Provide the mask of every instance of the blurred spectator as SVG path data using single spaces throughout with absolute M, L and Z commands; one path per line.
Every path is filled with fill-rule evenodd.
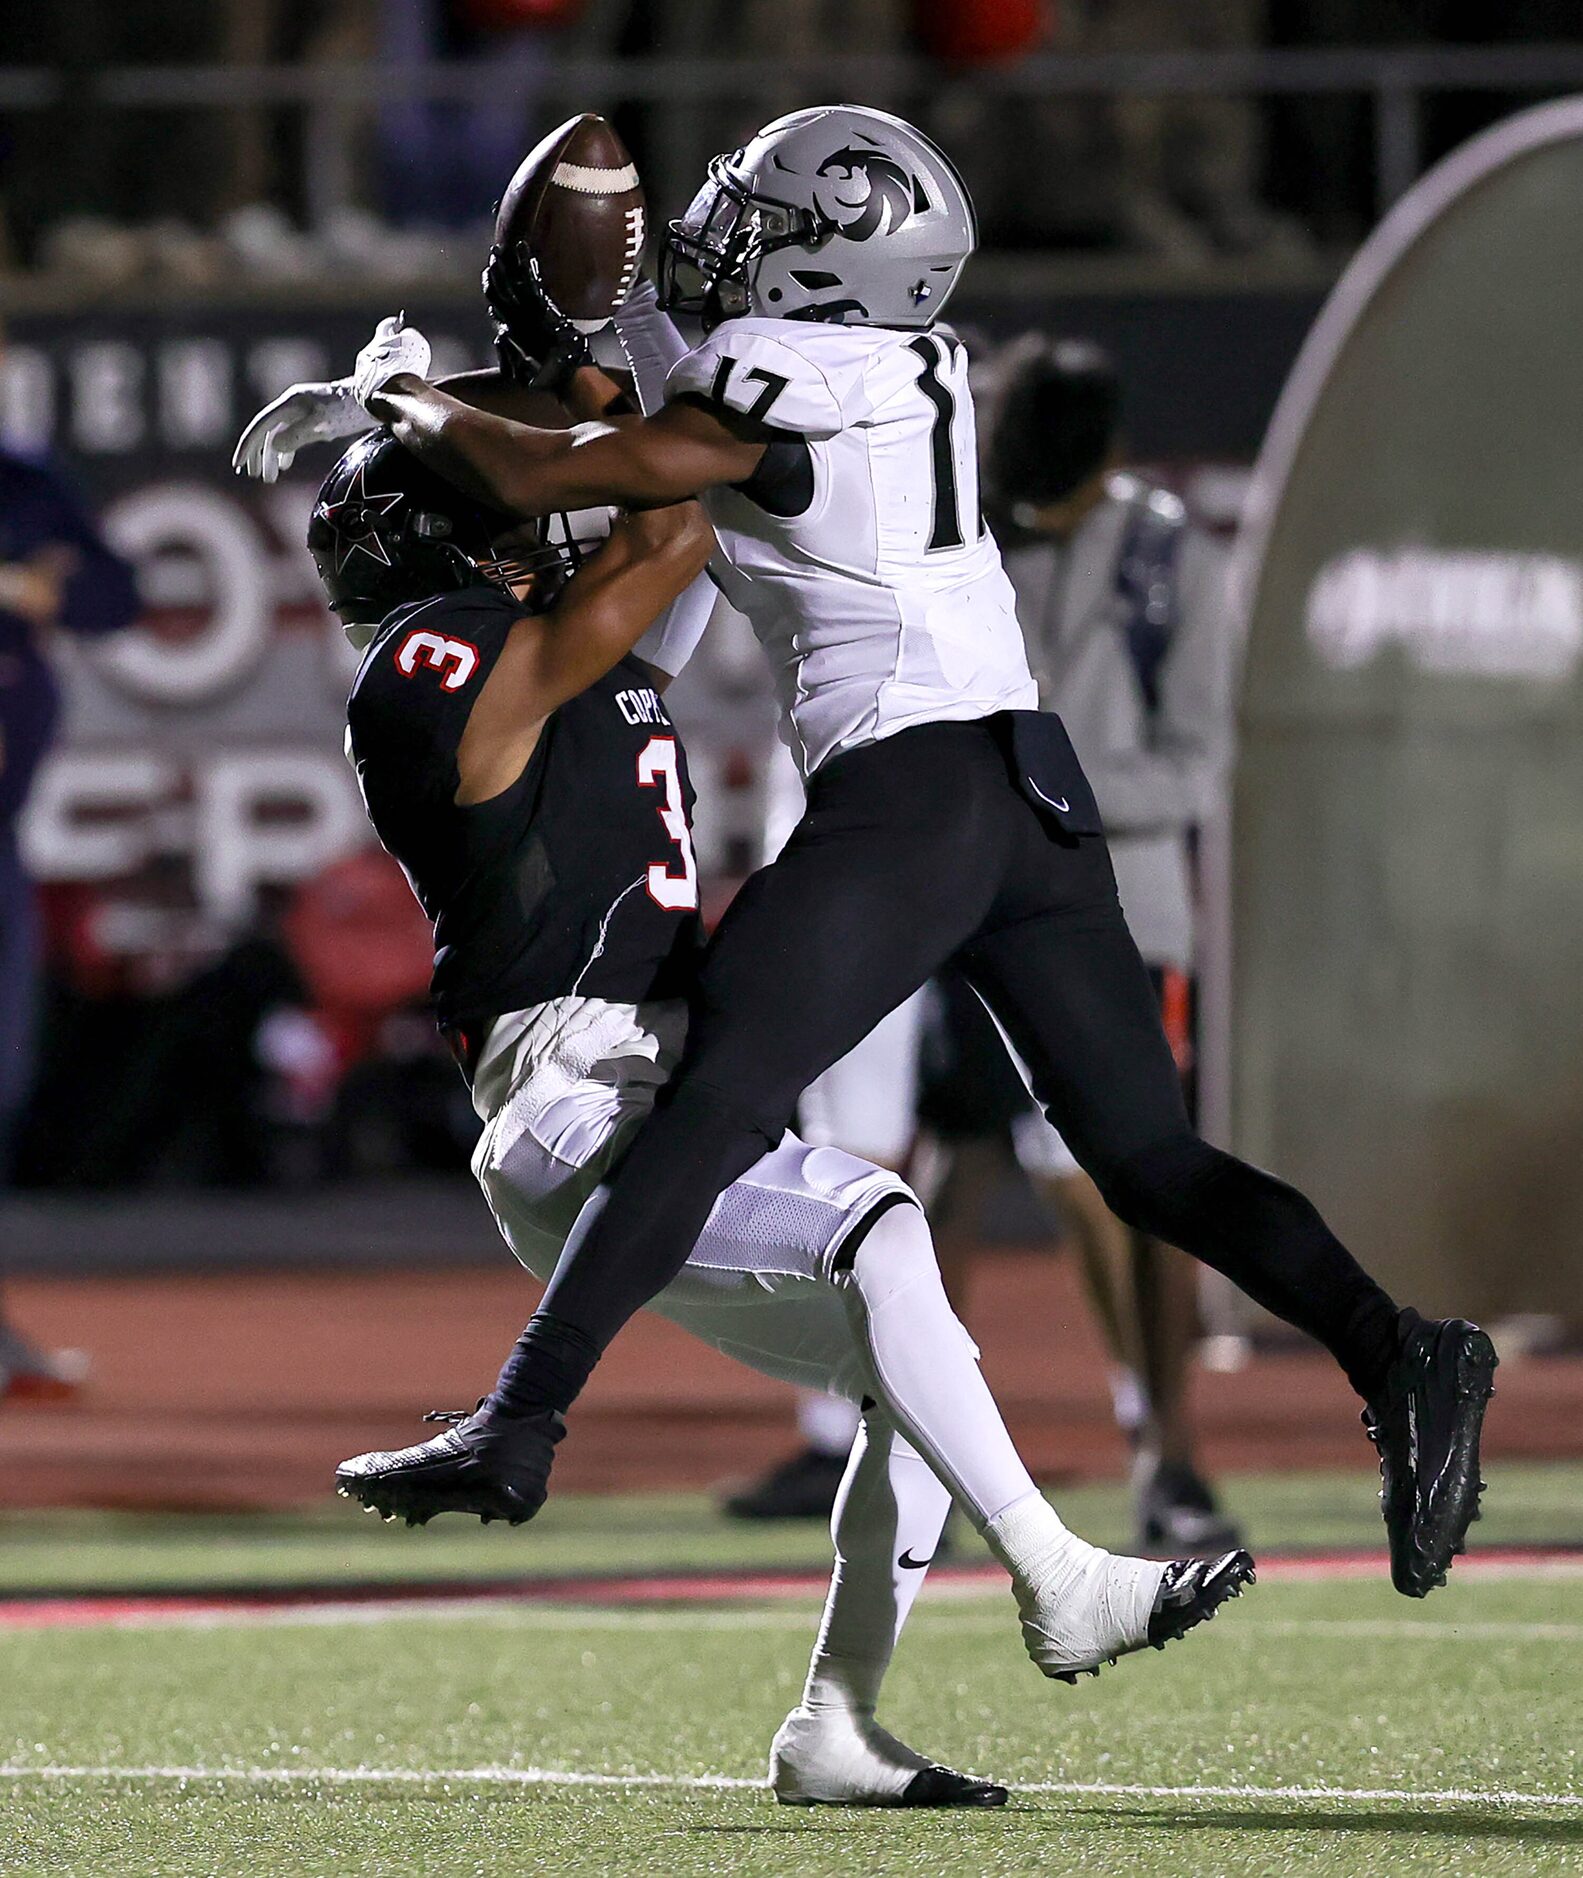
M 223 61 L 235 65 L 357 63 L 370 59 L 374 48 L 377 0 L 227 0 Z M 310 220 L 316 189 L 330 178 L 316 179 L 307 172 L 323 152 L 313 135 L 304 136 L 302 112 L 287 108 L 258 106 L 226 113 L 232 130 L 229 171 L 215 208 L 232 214 L 270 203 L 291 224 Z
M 1311 259 L 1315 247 L 1358 240 L 1378 212 L 1376 100 L 1363 91 L 1313 94 L 1004 94 L 982 88 L 978 75 L 1040 51 L 1083 56 L 1578 39 L 1578 21 L 1540 0 L 1491 9 L 1460 0 L 1206 0 L 1185 8 L 1164 0 L 151 0 L 119 9 L 108 0 L 0 0 L 0 62 L 55 71 L 66 80 L 55 104 L 11 113 L 0 130 L 0 203 L 15 253 L 103 288 L 149 275 L 200 289 L 233 269 L 279 281 L 351 269 L 425 279 L 452 257 L 435 237 L 481 222 L 535 132 L 562 53 L 679 65 L 718 56 L 749 61 L 757 75 L 750 87 L 635 101 L 615 82 L 596 97 L 557 99 L 560 110 L 591 102 L 615 116 L 645 175 L 657 219 L 681 210 L 715 151 L 731 148 L 769 117 L 839 91 L 923 119 L 961 163 L 978 198 L 987 246 L 1125 249 L 1188 267 L 1230 257 Z M 472 96 L 416 97 L 374 80 L 305 104 L 108 105 L 91 94 L 105 68 L 372 62 L 389 75 L 460 63 L 476 89 Z M 1425 94 L 1418 109 L 1426 161 L 1538 93 Z M 890 78 L 886 61 L 921 54 L 923 78 Z M 787 60 L 824 59 L 829 81 L 787 72 Z
M 1319 242 L 1333 246 L 1357 243 L 1377 218 L 1375 102 L 1358 94 L 1334 93 L 1273 98 L 1264 107 L 1270 131 L 1270 191 L 1278 205 L 1299 215 Z M 1285 0 L 1270 11 L 1270 41 L 1276 48 L 1335 47 L 1384 47 L 1436 39 L 1444 0 Z M 1485 39 L 1494 37 L 1497 15 L 1506 9 L 1482 8 Z M 1488 99 L 1489 106 L 1501 115 L 1513 107 L 1511 99 Z
M 1162 1015 L 1189 1090 L 1192 1064 L 1191 982 L 1194 957 L 1193 828 L 1218 806 L 1230 755 L 1232 654 L 1222 550 L 1189 523 L 1176 497 L 1122 473 L 1121 389 L 1107 355 L 1087 343 L 1047 344 L 1030 336 L 1005 359 L 987 437 L 985 497 L 1002 546 L 1043 707 L 1059 711 L 1092 783 L 1106 825 L 1123 909 L 1160 994 Z M 1043 1116 L 1030 1110 L 1013 1125 L 1019 1160 L 1073 1235 L 1116 1368 L 1118 1418 L 1134 1437 L 1140 1542 L 1153 1549 L 1217 1549 L 1236 1541 L 1196 1463 L 1186 1396 L 1189 1354 L 1197 1333 L 1195 1273 L 1182 1253 L 1136 1234 L 1116 1219 Z
M 1303 250 L 1303 238 L 1295 226 L 1274 214 L 1262 198 L 1262 120 L 1256 99 L 1245 96 L 1191 94 L 1172 97 L 1129 93 L 1118 95 L 1111 108 L 1118 196 L 1116 213 L 1127 244 L 1182 260 Z M 1088 0 L 1068 13 L 1076 29 L 1076 49 L 1088 53 L 1145 53 L 1167 51 L 1250 51 L 1267 42 L 1266 0 L 1200 0 L 1187 8 L 1172 0 Z
M 1273 211 L 1264 199 L 1263 119 L 1257 99 L 1221 95 L 1123 93 L 995 100 L 975 111 L 987 218 L 1006 245 L 1119 248 L 1147 253 L 1176 264 L 1197 265 L 1222 256 L 1305 253 L 1307 241 L 1297 224 Z M 1165 0 L 1066 0 L 1052 12 L 1045 50 L 1071 56 L 1255 50 L 1266 41 L 1266 0 L 1206 0 L 1187 8 Z
M 48 656 L 49 639 L 59 630 L 95 637 L 129 626 L 139 610 L 131 570 L 105 545 L 89 517 L 57 474 L 43 465 L 0 450 L 0 1198 L 9 1184 L 15 1135 L 34 1077 L 40 950 L 37 904 L 20 852 L 18 825 L 34 777 L 56 730 L 61 701 Z M 0 1394 L 47 1393 L 71 1387 L 73 1375 L 9 1324 L 0 1305 Z
M 109 0 L 0 0 L 0 56 L 7 65 L 53 68 L 67 79 L 58 103 L 45 112 L 18 114 L 9 121 L 14 154 L 6 190 L 13 235 L 28 257 L 54 225 L 71 216 L 115 223 L 202 222 L 210 216 L 227 176 L 228 126 L 222 113 L 174 109 L 83 109 L 84 81 L 107 66 L 213 64 L 223 57 L 228 10 L 211 0 L 147 0 L 132 6 Z
M 381 107 L 380 136 L 387 213 L 400 224 L 460 228 L 482 224 L 532 140 L 539 102 L 551 71 L 557 31 L 582 11 L 582 0 L 381 0 L 379 47 L 386 65 L 399 69 L 450 59 L 488 61 L 488 96 L 482 101 L 395 96 Z
M 194 912 L 186 869 L 178 857 L 161 858 L 121 882 L 57 886 L 48 894 L 53 985 L 48 1011 L 49 1058 L 23 1136 L 19 1175 L 27 1186 L 111 1189 L 151 1185 L 304 1186 L 339 1177 L 462 1167 L 477 1123 L 426 1010 L 433 936 L 399 869 L 384 852 L 371 848 L 338 860 L 290 890 L 271 890 L 247 930 L 227 936 Z M 90 1110 L 80 1103 L 84 1086 L 96 1091 Z
M 297 1168 L 278 1166 L 276 1171 L 311 1177 L 378 1166 L 456 1165 L 476 1131 L 476 1121 L 428 1013 L 428 990 L 433 967 L 433 932 L 397 863 L 373 846 L 334 863 L 295 890 L 283 923 L 283 936 L 303 989 L 298 1002 L 273 1011 L 258 1035 L 258 1058 L 272 1076 L 271 1120 L 283 1146 L 295 1136 Z
M 1322 242 L 1349 245 L 1361 239 L 1379 216 L 1377 123 L 1373 101 L 1357 94 L 1297 95 L 1269 99 L 1265 111 L 1271 126 L 1270 194 L 1279 205 L 1297 212 Z M 1270 9 L 1269 42 L 1279 48 L 1538 43 L 1576 44 L 1583 36 L 1583 14 L 1548 0 L 1510 0 L 1496 8 L 1475 0 L 1284 0 Z M 1507 114 L 1565 89 L 1555 91 L 1427 93 L 1417 108 L 1422 157 L 1426 166 Z
M 781 114 L 819 102 L 805 81 L 779 73 L 779 61 L 830 54 L 864 57 L 908 51 L 912 0 L 636 0 L 623 51 L 639 58 L 650 53 L 675 61 L 723 56 L 757 60 L 763 79 L 751 94 L 715 96 L 700 100 L 684 95 L 646 109 L 637 156 L 656 219 L 680 214 L 704 180 L 708 160 L 746 141 L 757 128 Z M 855 87 L 865 105 L 902 110 L 907 104 L 867 81 Z M 834 84 L 813 88 L 828 95 L 844 88 Z
M 914 0 L 913 12 L 916 35 L 921 48 L 943 64 L 957 68 L 1017 58 L 1036 49 L 1045 36 L 1054 8 L 1044 0 Z
M 48 1046 L 20 1145 L 16 1175 L 21 1186 L 108 1190 L 150 1184 L 258 1184 L 269 1176 L 271 1144 L 262 1126 L 265 1074 L 255 1055 L 255 1040 L 269 1013 L 302 998 L 300 982 L 275 934 L 268 908 L 254 929 L 233 939 L 193 910 L 187 869 L 181 857 L 157 855 L 120 881 L 56 883 L 44 895 L 50 971 L 44 1030 Z M 91 1105 L 80 1100 L 85 1087 L 95 1092 Z

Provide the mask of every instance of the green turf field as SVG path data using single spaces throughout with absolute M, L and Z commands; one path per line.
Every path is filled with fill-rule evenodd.
M 1020 1786 L 1004 1814 L 903 1815 L 784 1809 L 754 1789 L 770 1734 L 795 1697 L 811 1636 L 813 1603 L 605 1609 L 487 1605 L 359 1622 L 323 1612 L 215 1628 L 0 1631 L 0 1872 L 83 1874 L 678 1874 L 1247 1874 L 1583 1872 L 1583 1578 L 1563 1576 L 1459 1582 L 1420 1605 L 1397 1599 L 1384 1582 L 1264 1583 L 1180 1646 L 1132 1660 L 1076 1691 L 1042 1681 L 1023 1658 L 1006 1595 L 926 1594 L 893 1673 L 884 1719 L 921 1749 Z M 562 1502 L 524 1533 L 397 1533 L 351 1514 L 297 1522 L 60 1517 L 0 1520 L 0 1588 L 327 1581 L 393 1572 L 480 1575 L 817 1560 L 817 1534 L 729 1529 L 695 1501 Z M 1256 1535 L 1265 1540 L 1374 1538 L 1365 1485 L 1350 1480 L 1241 1484 Z M 1504 1469 L 1483 1536 L 1490 1540 L 1583 1538 L 1583 1470 Z M 1098 1536 L 1119 1536 L 1114 1495 L 1061 1496 Z
M 0 1515 L 0 1598 L 21 1591 L 236 1586 L 334 1581 L 668 1570 L 714 1567 L 826 1567 L 829 1537 L 818 1521 L 759 1527 L 719 1519 L 702 1496 L 674 1494 L 613 1497 L 557 1496 L 530 1528 L 514 1530 L 446 1519 L 420 1532 L 384 1525 L 330 1496 L 317 1513 L 289 1516 L 169 1516 L 72 1513 Z M 1376 1472 L 1362 1459 L 1355 1471 L 1232 1477 L 1226 1495 L 1256 1550 L 1382 1545 Z M 1478 1544 L 1583 1543 L 1583 1467 L 1504 1464 L 1474 1536 Z M 1097 1543 L 1124 1548 L 1129 1540 L 1126 1493 L 1117 1485 L 1063 1487 L 1052 1495 L 1069 1524 Z M 969 1539 L 961 1556 L 976 1556 Z

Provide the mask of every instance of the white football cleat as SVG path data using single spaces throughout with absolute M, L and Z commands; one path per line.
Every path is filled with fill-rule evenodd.
M 1049 1570 L 1030 1583 L 1015 1586 L 1024 1641 L 1030 1657 L 1046 1676 L 1073 1679 L 1147 1643 L 1148 1625 L 1166 1568 L 1163 1563 L 1115 1555 L 1077 1541 L 1065 1547 Z
M 1025 1645 L 1032 1660 L 1045 1676 L 1071 1682 L 1144 1647 L 1162 1648 L 1212 1616 L 1221 1605 L 1255 1580 L 1254 1560 L 1246 1551 L 1236 1550 L 1211 1559 L 1146 1560 L 1106 1552 L 1063 1530 L 1058 1544 L 1050 1546 L 1038 1569 L 1012 1573 Z M 984 1535 L 1003 1563 L 1007 1563 L 1007 1540 L 1026 1559 L 1028 1550 L 1012 1523 L 1048 1517 L 1041 1503 L 1024 1513 L 1016 1508 Z
M 889 1734 L 864 1710 L 797 1708 L 786 1718 L 775 1736 L 770 1757 L 770 1784 L 779 1804 L 896 1807 L 996 1807 L 1007 1803 L 1007 1788 L 931 1763 Z

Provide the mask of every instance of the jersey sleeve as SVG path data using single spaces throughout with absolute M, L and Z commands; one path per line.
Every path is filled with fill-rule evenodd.
M 698 576 L 664 611 L 633 648 L 633 655 L 669 678 L 678 677 L 696 650 L 720 600 L 719 592 L 707 572 Z
M 685 395 L 748 417 L 775 429 L 817 441 L 834 437 L 851 423 L 852 390 L 842 382 L 850 374 L 828 371 L 824 362 L 779 337 L 752 329 L 746 321 L 730 321 L 672 367 L 666 386 L 667 402 Z
M 348 703 L 348 721 L 354 765 L 370 755 L 402 770 L 410 794 L 453 793 L 454 759 L 473 706 L 499 654 L 506 632 L 523 611 L 509 596 L 475 588 L 443 595 L 404 610 L 379 632 L 358 670 Z

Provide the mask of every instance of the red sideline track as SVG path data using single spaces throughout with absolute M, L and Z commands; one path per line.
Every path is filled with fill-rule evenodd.
M 302 1611 L 412 1610 L 437 1603 L 509 1603 L 531 1605 L 677 1606 L 810 1599 L 822 1592 L 827 1578 L 816 1572 L 689 1574 L 482 1581 L 408 1582 L 252 1589 L 230 1594 L 211 1592 L 90 1594 L 67 1597 L 29 1597 L 0 1600 L 0 1630 L 126 1627 L 285 1616 Z M 1521 1546 L 1480 1550 L 1457 1563 L 1458 1577 L 1583 1575 L 1583 1546 Z M 1261 1557 L 1258 1568 L 1261 1581 L 1305 1581 L 1385 1576 L 1388 1567 L 1384 1552 L 1356 1550 Z M 958 1593 L 994 1587 L 1004 1581 L 999 1566 L 985 1565 L 940 1566 L 930 1578 L 931 1588 Z

